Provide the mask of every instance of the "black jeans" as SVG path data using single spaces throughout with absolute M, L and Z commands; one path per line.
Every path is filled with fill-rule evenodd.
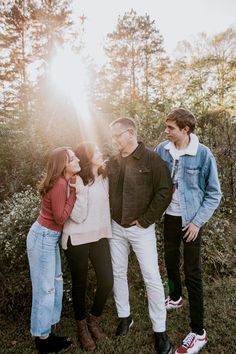
M 170 298 L 176 301 L 182 294 L 180 271 L 180 247 L 181 241 L 183 241 L 184 263 L 185 284 L 187 288 L 189 301 L 191 326 L 193 332 L 201 334 L 204 327 L 203 324 L 203 294 L 202 277 L 200 253 L 201 249 L 201 237 L 203 229 L 201 228 L 195 241 L 187 242 L 183 239 L 184 232 L 182 230 L 182 226 L 181 217 L 168 215 L 165 215 L 164 222 L 164 239 L 165 261 L 167 270 L 170 293 Z
M 101 315 L 108 296 L 112 289 L 113 285 L 113 277 L 111 260 L 108 240 L 104 238 L 96 242 L 80 245 L 72 245 L 69 237 L 67 245 L 67 249 L 65 252 L 71 273 L 72 281 L 72 296 L 75 319 L 78 320 L 82 320 L 86 318 L 86 301 L 85 301 L 87 285 L 88 267 L 88 261 L 90 258 L 95 271 L 97 283 L 96 290 L 91 311 L 91 315 L 97 316 Z

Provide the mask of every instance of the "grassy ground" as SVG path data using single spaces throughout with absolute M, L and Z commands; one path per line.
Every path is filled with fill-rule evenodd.
M 94 353 L 99 354 L 110 354 L 114 353 L 119 354 L 143 354 L 154 353 L 153 336 L 147 310 L 147 301 L 142 280 L 138 271 L 136 260 L 132 256 L 130 263 L 135 271 L 129 272 L 130 292 L 130 300 L 134 324 L 128 335 L 123 338 L 116 338 L 114 334 L 117 324 L 117 320 L 114 302 L 112 296 L 109 299 L 102 317 L 102 324 L 109 337 L 105 342 L 98 345 Z M 205 280 L 205 324 L 209 337 L 209 342 L 204 350 L 204 354 L 210 353 L 219 354 L 232 354 L 236 352 L 235 322 L 236 314 L 236 278 L 230 277 L 213 281 Z M 29 313 L 22 315 L 20 313 L 16 320 L 8 319 L 4 317 L 0 317 L 1 324 L 0 331 L 1 344 L 0 349 L 1 354 L 34 354 L 34 343 L 29 333 Z M 188 324 L 188 305 L 185 299 L 184 307 L 174 312 L 168 313 L 168 333 L 174 348 L 180 345 L 183 338 L 189 331 Z M 64 308 L 61 321 L 55 331 L 58 334 L 66 334 L 70 336 L 74 344 L 73 348 L 66 353 L 70 354 L 81 353 L 83 352 L 77 341 L 76 328 L 73 318 L 71 305 L 67 300 L 67 304 Z

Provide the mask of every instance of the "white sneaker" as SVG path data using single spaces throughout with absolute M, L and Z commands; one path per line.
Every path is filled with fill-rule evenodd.
M 183 301 L 181 296 L 177 301 L 172 300 L 169 296 L 168 296 L 165 301 L 165 305 L 167 310 L 170 310 L 179 308 L 183 306 Z
M 178 348 L 176 349 L 175 354 L 195 354 L 199 352 L 206 344 L 208 340 L 205 329 L 203 335 L 199 335 L 195 333 L 191 332 L 189 333 L 183 341 L 182 345 Z

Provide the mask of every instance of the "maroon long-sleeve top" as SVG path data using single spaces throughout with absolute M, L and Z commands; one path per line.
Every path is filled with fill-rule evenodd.
M 60 177 L 53 187 L 49 190 L 42 200 L 42 204 L 40 214 L 37 220 L 41 225 L 49 229 L 56 231 L 61 231 L 65 222 L 69 217 L 75 202 L 76 197 L 74 189 L 71 189 L 69 196 L 67 200 L 67 183 L 66 178 Z

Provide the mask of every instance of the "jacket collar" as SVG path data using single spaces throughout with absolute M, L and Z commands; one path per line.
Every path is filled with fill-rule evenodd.
M 188 146 L 182 151 L 184 151 L 183 155 L 188 155 L 195 156 L 197 153 L 199 143 L 199 139 L 198 138 L 195 134 L 191 133 L 190 136 L 190 142 Z M 164 147 L 167 151 L 168 149 L 171 155 L 172 155 L 172 152 L 176 150 L 176 148 L 173 142 L 169 141 Z
M 134 150 L 135 151 L 126 157 L 131 157 L 136 159 L 140 159 L 145 149 L 145 146 L 143 142 L 138 142 L 138 145 L 137 148 Z M 120 153 L 114 156 L 115 161 L 116 160 L 120 160 L 122 158 Z
M 138 145 L 134 152 L 129 156 L 131 156 L 137 159 L 140 159 L 143 154 L 143 153 L 145 149 L 144 143 L 142 142 L 138 142 Z

